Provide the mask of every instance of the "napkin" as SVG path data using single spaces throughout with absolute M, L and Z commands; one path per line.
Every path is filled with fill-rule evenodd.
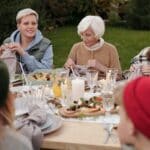
M 34 150 L 40 150 L 40 149 L 42 142 L 43 136 L 44 136 L 40 127 L 42 125 L 46 123 L 47 119 L 47 115 L 46 111 L 45 111 L 37 106 L 34 106 L 30 109 L 29 114 L 29 115 L 25 117 L 20 118 L 16 120 L 15 121 L 15 126 L 17 130 L 18 128 L 19 132 L 20 132 L 24 135 L 32 142 Z

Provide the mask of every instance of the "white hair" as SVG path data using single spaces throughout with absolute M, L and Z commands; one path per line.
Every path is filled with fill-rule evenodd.
M 80 36 L 81 36 L 81 33 L 88 29 L 90 26 L 91 28 L 95 34 L 96 37 L 98 38 L 102 37 L 105 31 L 105 24 L 103 19 L 99 16 L 94 16 L 90 15 L 85 17 L 79 22 L 79 23 L 77 27 L 77 31 Z
M 38 13 L 30 8 L 26 8 L 21 10 L 17 13 L 16 18 L 17 23 L 20 22 L 20 21 L 24 16 L 33 15 L 31 14 L 35 15 L 35 16 L 38 22 L 39 17 Z

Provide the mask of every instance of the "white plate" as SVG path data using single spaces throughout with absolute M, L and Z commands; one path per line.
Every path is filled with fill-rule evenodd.
M 34 85 L 32 86 L 24 85 L 26 86 L 21 86 L 11 87 L 10 91 L 11 90 L 13 92 L 19 92 L 28 91 L 32 89 L 37 89 L 41 86 L 37 85 Z
M 53 116 L 51 114 L 47 114 L 47 118 L 46 123 L 40 126 L 41 130 L 45 130 L 53 124 Z
M 47 69 L 41 69 L 37 70 L 29 74 L 28 75 L 28 79 L 30 83 L 30 84 L 35 85 L 42 85 L 46 84 L 50 85 L 51 83 L 51 70 Z M 34 75 L 38 73 L 41 73 L 45 76 L 43 77 L 38 79 L 34 79 L 33 76 Z M 45 75 L 46 75 L 49 74 L 50 78 L 50 80 L 46 80 Z
M 45 134 L 48 134 L 57 130 L 61 127 L 63 122 L 61 118 L 62 117 L 51 115 L 50 116 L 51 120 L 53 120 L 53 122 L 51 126 L 42 131 L 44 135 Z

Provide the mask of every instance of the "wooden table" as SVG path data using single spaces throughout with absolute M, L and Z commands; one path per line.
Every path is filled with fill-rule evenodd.
M 104 130 L 100 124 L 96 123 L 78 122 L 64 121 L 63 124 L 63 126 L 57 131 L 46 136 L 43 141 L 42 148 L 42 149 L 46 149 L 65 150 L 121 150 L 119 142 L 118 142 L 114 144 L 110 138 L 109 141 L 107 144 L 103 144 L 104 140 L 106 135 Z

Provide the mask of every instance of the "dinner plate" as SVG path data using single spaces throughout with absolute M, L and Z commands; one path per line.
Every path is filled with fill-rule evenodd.
M 31 86 L 25 85 L 23 86 L 18 86 L 12 87 L 10 88 L 11 92 L 28 92 L 28 91 L 33 89 L 36 90 L 41 86 L 39 85 L 35 85 Z
M 45 84 L 49 84 L 47 85 L 51 84 L 51 70 L 47 69 L 41 69 L 37 70 L 29 74 L 28 75 L 28 79 L 29 83 L 33 85 L 36 85 L 43 84 L 41 85 Z M 34 77 L 36 74 L 37 79 Z M 48 75 L 48 79 L 47 77 Z
M 10 81 L 13 82 L 22 81 L 23 80 L 23 76 L 20 74 L 15 74 L 15 76 L 13 80 Z
M 44 129 L 50 128 L 53 123 L 53 115 L 49 114 L 47 114 L 47 119 L 45 124 L 44 122 L 44 124 L 40 126 L 41 130 L 46 130 Z
M 52 125 L 51 125 L 47 128 L 43 130 L 42 131 L 43 134 L 48 134 L 53 132 L 57 130 L 61 127 L 63 122 L 61 118 L 62 117 L 56 116 L 49 114 L 49 116 L 51 119 L 52 121 L 53 119 Z

